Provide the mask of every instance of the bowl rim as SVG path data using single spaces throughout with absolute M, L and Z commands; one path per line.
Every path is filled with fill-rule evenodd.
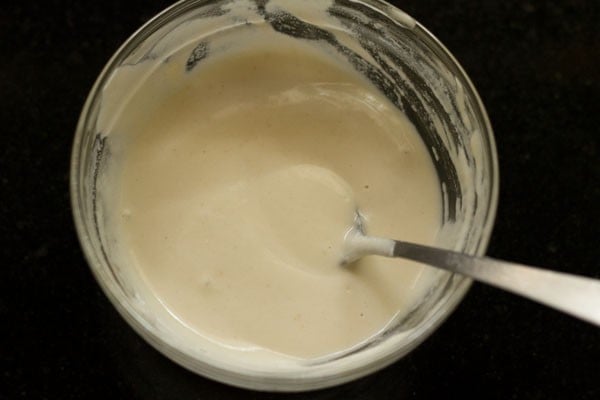
M 394 349 L 383 356 L 359 363 L 342 370 L 329 370 L 327 374 L 304 373 L 300 376 L 275 370 L 256 371 L 232 366 L 223 368 L 208 360 L 199 360 L 169 344 L 152 329 L 132 306 L 123 300 L 117 285 L 109 283 L 100 271 L 98 255 L 94 249 L 82 211 L 79 180 L 80 175 L 82 143 L 86 134 L 86 127 L 90 113 L 111 73 L 128 54 L 155 31 L 174 19 L 199 6 L 220 0 L 180 0 L 165 9 L 146 22 L 124 41 L 122 45 L 115 51 L 96 79 L 87 97 L 79 117 L 72 146 L 70 168 L 70 200 L 77 236 L 87 262 L 96 280 L 112 304 L 132 328 L 158 351 L 185 368 L 215 380 L 235 386 L 249 389 L 290 392 L 311 390 L 333 386 L 359 378 L 383 368 L 396 361 L 419 345 L 450 315 L 462 300 L 472 283 L 470 278 L 455 276 L 458 281 L 454 291 L 443 304 L 438 304 L 436 309 L 408 345 L 400 349 Z M 498 159 L 494 135 L 488 115 L 478 92 L 462 66 L 438 38 L 417 21 L 409 28 L 420 30 L 452 64 L 456 68 L 479 112 L 485 132 L 481 132 L 481 136 L 485 141 L 489 162 L 488 168 L 491 180 L 488 206 L 483 220 L 481 233 L 476 248 L 476 255 L 483 255 L 489 243 L 496 215 L 499 191 L 499 176 Z M 406 20 L 402 16 L 412 18 L 396 7 L 382 0 L 351 0 L 376 9 L 401 26 L 406 27 Z M 400 11 L 399 15 L 390 11 Z

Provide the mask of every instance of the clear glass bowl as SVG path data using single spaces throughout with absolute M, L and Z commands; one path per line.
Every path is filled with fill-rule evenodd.
M 463 297 L 471 283 L 468 278 L 441 272 L 439 280 L 426 297 L 406 318 L 396 321 L 362 346 L 345 353 L 304 362 L 290 368 L 273 365 L 250 366 L 235 362 L 235 357 L 225 360 L 190 351 L 167 338 L 159 323 L 143 306 L 138 288 L 126 278 L 126 273 L 114 260 L 111 243 L 104 226 L 106 204 L 101 201 L 99 179 L 110 160 L 110 120 L 128 98 L 126 94 L 143 84 L 146 74 L 129 73 L 128 86 L 114 90 L 125 67 L 144 65 L 145 72 L 185 46 L 194 45 L 184 70 L 210 54 L 211 39 L 220 34 L 243 35 L 244 27 L 254 24 L 270 24 L 274 34 L 286 34 L 299 40 L 316 41 L 343 56 L 361 73 L 373 82 L 414 124 L 430 152 L 438 173 L 443 199 L 443 226 L 437 245 L 472 254 L 483 255 L 490 236 L 496 209 L 498 190 L 498 165 L 492 130 L 484 108 L 469 78 L 448 50 L 422 26 L 403 12 L 380 0 L 291 1 L 287 0 L 255 1 L 231 0 L 184 0 L 170 7 L 143 26 L 117 51 L 99 76 L 85 104 L 76 131 L 71 162 L 71 195 L 74 217 L 79 238 L 91 269 L 107 296 L 130 325 L 156 349 L 183 366 L 206 377 L 237 386 L 260 390 L 299 391 L 333 386 L 369 374 L 401 358 L 429 336 L 452 311 Z

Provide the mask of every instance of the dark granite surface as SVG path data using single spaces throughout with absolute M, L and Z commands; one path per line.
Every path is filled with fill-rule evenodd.
M 170 1 L 66 1 L 7 1 L 0 7 L 0 264 L 0 399 L 84 399 L 91 398 L 182 399 L 280 398 L 285 396 L 239 390 L 194 376 L 166 359 L 141 340 L 122 320 L 99 289 L 84 260 L 73 228 L 68 193 L 68 176 L 70 147 L 78 115 L 93 81 L 117 46 L 147 19 L 168 5 Z M 478 88 L 495 129 L 500 162 L 501 190 L 497 221 L 488 255 L 600 278 L 599 248 L 600 168 L 598 153 L 600 127 L 600 3 L 596 0 L 565 0 L 545 1 L 401 0 L 394 2 L 429 28 L 458 58 Z M 487 399 L 600 399 L 600 329 L 565 315 L 477 283 L 456 311 L 433 336 L 407 357 L 384 370 L 359 381 L 333 389 L 293 396 L 299 398 L 452 398 L 466 394 Z

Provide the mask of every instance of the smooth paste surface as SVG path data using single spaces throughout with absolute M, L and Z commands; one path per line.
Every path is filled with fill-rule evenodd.
M 370 256 L 349 267 L 339 266 L 341 245 L 358 207 L 365 218 L 368 234 L 433 244 L 441 222 L 441 198 L 439 184 L 430 156 L 413 126 L 379 91 L 355 71 L 321 49 L 281 35 L 270 35 L 268 41 L 251 38 L 243 46 L 213 54 L 187 73 L 183 67 L 187 54 L 176 55 L 151 75 L 151 83 L 135 95 L 115 125 L 121 136 L 121 151 L 114 151 L 120 167 L 114 194 L 119 213 L 112 224 L 123 252 L 123 265 L 132 266 L 158 305 L 173 318 L 166 322 L 188 332 L 185 341 L 211 341 L 232 349 L 251 351 L 259 349 L 300 358 L 311 358 L 350 348 L 381 330 L 394 316 L 410 311 L 432 283 L 429 269 L 415 264 Z

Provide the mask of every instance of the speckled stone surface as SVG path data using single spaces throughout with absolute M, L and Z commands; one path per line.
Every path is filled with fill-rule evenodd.
M 81 252 L 72 223 L 68 191 L 70 148 L 78 115 L 93 81 L 119 44 L 149 18 L 170 3 L 157 0 L 57 1 L 7 1 L 2 3 L 0 14 L 0 329 L 0 399 L 191 399 L 282 398 L 286 395 L 257 393 L 233 388 L 195 376 L 167 360 L 138 337 L 118 315 L 94 281 Z M 393 2 L 419 20 L 451 50 L 472 78 L 487 108 L 495 131 L 500 162 L 501 188 L 498 216 L 488 255 L 600 278 L 599 246 L 600 162 L 598 151 L 600 130 L 600 3 L 596 0 L 564 0 L 546 1 L 400 0 Z M 333 389 L 286 397 L 313 399 L 361 399 L 382 398 L 417 399 L 468 397 L 491 399 L 600 399 L 600 330 L 562 314 L 476 283 L 457 310 L 432 337 L 407 357 L 374 375 Z

